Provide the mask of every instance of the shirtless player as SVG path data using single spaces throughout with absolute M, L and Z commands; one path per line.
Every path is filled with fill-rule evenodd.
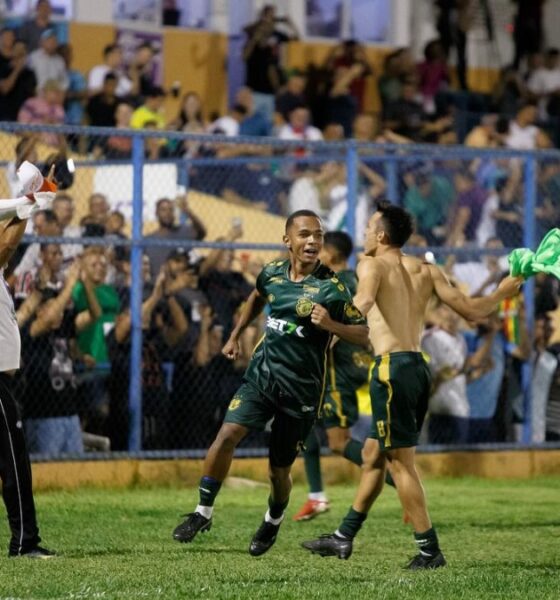
M 351 556 L 353 539 L 360 529 L 371 507 L 383 488 L 387 463 L 392 465 L 392 473 L 403 509 L 412 523 L 419 554 L 406 566 L 412 570 L 442 567 L 446 564 L 428 513 L 424 491 L 415 466 L 415 448 L 427 407 L 431 382 L 428 368 L 420 351 L 420 337 L 423 329 L 426 306 L 434 293 L 445 303 L 466 319 L 475 321 L 490 314 L 500 301 L 518 293 L 523 278 L 505 277 L 493 293 L 487 297 L 469 298 L 451 285 L 439 268 L 414 257 L 404 255 L 401 250 L 413 231 L 412 217 L 404 209 L 380 202 L 366 229 L 365 257 L 359 264 L 357 272 L 359 281 L 355 305 L 368 319 L 370 341 L 376 352 L 370 387 L 372 407 L 372 430 L 363 450 L 362 475 L 354 503 L 336 531 L 314 540 L 303 542 L 303 547 L 322 556 L 336 556 L 345 560 Z

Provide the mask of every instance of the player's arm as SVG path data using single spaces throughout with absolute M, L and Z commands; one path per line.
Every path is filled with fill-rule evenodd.
M 515 277 L 507 276 L 503 278 L 499 285 L 493 293 L 487 296 L 475 298 L 469 297 L 464 294 L 452 285 L 442 271 L 436 266 L 430 265 L 429 267 L 434 287 L 434 290 L 439 299 L 454 310 L 465 319 L 473 321 L 484 318 L 494 311 L 499 302 L 507 298 L 517 295 L 520 287 L 524 280 L 522 277 Z
M 364 324 L 346 324 L 331 318 L 327 309 L 319 304 L 314 304 L 311 316 L 311 321 L 315 326 L 328 332 L 347 342 L 361 346 L 365 348 L 369 348 L 368 326 Z
M 250 295 L 246 301 L 240 317 L 227 342 L 221 352 L 228 358 L 232 360 L 236 360 L 240 353 L 240 337 L 245 330 L 263 310 L 266 304 L 266 300 L 256 288 Z
M 358 279 L 358 285 L 356 294 L 354 298 L 354 304 L 365 318 L 373 306 L 375 302 L 381 279 L 381 266 L 377 260 L 370 258 L 365 258 L 358 263 L 356 274 Z

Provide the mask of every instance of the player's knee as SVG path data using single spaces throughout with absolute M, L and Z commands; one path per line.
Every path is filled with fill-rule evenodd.
M 224 426 L 219 431 L 215 442 L 221 450 L 231 450 L 235 449 L 243 437 L 243 433 L 234 428 L 230 427 Z
M 334 454 L 338 455 L 342 455 L 346 444 L 346 440 L 337 440 L 339 439 L 333 440 L 329 439 L 328 446 L 329 444 L 329 448 Z
M 279 467 L 269 466 L 269 478 L 272 484 L 281 483 L 289 483 L 291 480 L 289 467 Z

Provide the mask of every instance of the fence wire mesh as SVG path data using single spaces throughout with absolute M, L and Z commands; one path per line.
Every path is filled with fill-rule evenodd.
M 534 243 L 559 221 L 560 156 L 471 151 L 418 146 L 396 147 L 348 144 L 281 144 L 269 139 L 251 143 L 220 137 L 135 133 L 117 130 L 68 129 L 36 128 L 29 132 L 3 123 L 0 136 L 1 192 L 6 199 L 18 195 L 16 168 L 24 159 L 40 164 L 45 172 L 53 163 L 60 190 L 51 210 L 37 212 L 5 275 L 14 296 L 22 340 L 22 367 L 14 379 L 31 451 L 46 458 L 92 451 L 153 451 L 203 450 L 212 442 L 264 326 L 260 319 L 243 336 L 243 356 L 232 364 L 220 352 L 263 265 L 283 254 L 282 238 L 286 215 L 304 207 L 320 214 L 327 230 L 348 231 L 358 248 L 377 200 L 388 199 L 409 209 L 417 225 L 408 250 L 440 265 L 452 282 L 469 295 L 489 294 L 506 271 L 508 249 Z M 558 281 L 540 276 L 521 300 L 503 303 L 492 317 L 477 323 L 465 323 L 444 306 L 431 305 L 422 342 L 435 381 L 421 443 L 453 445 L 494 442 L 537 442 L 560 439 L 558 346 L 554 329 L 558 295 Z M 257 450 L 266 446 L 266 432 L 246 440 L 244 447 Z M 360 391 L 362 423 L 368 422 L 370 412 L 366 389 Z M 135 330 L 141 330 L 137 355 L 134 350 Z

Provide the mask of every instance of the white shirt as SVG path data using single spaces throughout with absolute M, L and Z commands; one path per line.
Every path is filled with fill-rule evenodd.
M 548 95 L 557 90 L 560 90 L 560 69 L 553 69 L 539 68 L 532 74 L 527 83 L 529 89 L 534 93 L 540 95 L 544 94 Z M 548 101 L 548 97 L 544 97 L 539 100 L 539 114 L 542 119 L 546 119 L 548 116 L 546 106 Z
M 323 136 L 321 131 L 315 127 L 308 125 L 303 132 L 295 132 L 290 124 L 285 124 L 280 129 L 278 133 L 278 138 L 282 140 L 295 140 L 318 141 L 323 140 Z
M 10 371 L 19 369 L 20 365 L 21 341 L 13 300 L 3 276 L 3 270 L 0 270 L 0 347 L 2 350 L 0 353 L 0 372 Z
M 239 122 L 235 120 L 232 116 L 227 115 L 218 119 L 212 123 L 209 127 L 209 133 L 218 133 L 222 132 L 225 136 L 237 136 L 239 133 Z
M 536 147 L 536 139 L 539 131 L 538 127 L 531 125 L 522 128 L 514 119 L 510 124 L 509 131 L 506 141 L 506 145 L 510 148 L 521 150 L 534 150 Z
M 115 95 L 119 97 L 126 96 L 131 93 L 133 85 L 131 80 L 121 73 L 111 70 L 106 64 L 94 66 L 89 73 L 88 80 L 88 91 L 96 93 L 100 92 L 103 86 L 105 77 L 109 72 L 113 72 L 117 75 L 118 79 Z
M 476 236 L 477 244 L 481 247 L 485 246 L 486 242 L 491 238 L 496 237 L 496 221 L 493 215 L 493 213 L 499 209 L 499 198 L 496 192 L 492 191 L 488 197 L 482 208 L 482 212 L 475 236 Z
M 31 53 L 29 59 L 29 66 L 34 71 L 37 81 L 37 89 L 41 90 L 46 82 L 50 80 L 55 80 L 63 91 L 67 90 L 69 86 L 69 81 L 65 63 L 63 59 L 58 55 L 48 55 L 41 47 Z
M 435 326 L 426 332 L 423 337 L 421 343 L 422 348 L 430 357 L 429 367 L 433 377 L 445 367 L 462 370 L 467 356 L 467 349 L 464 337 L 458 333 L 453 335 Z M 458 417 L 469 417 L 469 406 L 466 388 L 467 382 L 465 373 L 461 373 L 455 377 L 442 383 L 431 397 L 429 401 L 429 411 L 434 414 Z

